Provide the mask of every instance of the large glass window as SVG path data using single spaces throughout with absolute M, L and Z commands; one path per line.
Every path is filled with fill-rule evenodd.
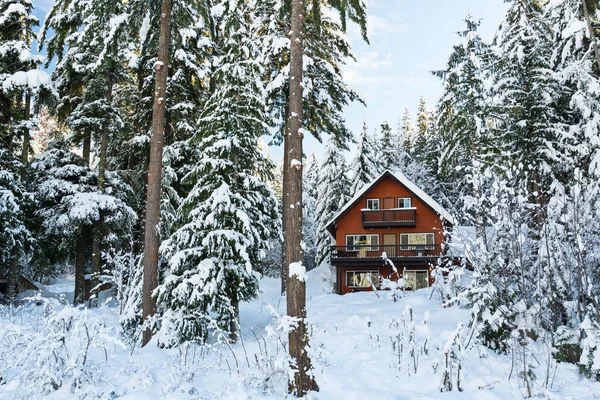
M 406 197 L 402 198 L 403 197 L 399 198 L 398 199 L 398 208 L 411 208 L 412 206 L 411 198 L 410 197 Z
M 429 287 L 429 275 L 428 271 L 405 271 L 404 274 L 405 285 L 411 289 L 416 290 L 424 288 Z
M 371 271 L 346 271 L 346 285 L 350 288 L 368 288 L 374 286 L 379 288 L 379 273 L 376 269 Z
M 379 199 L 367 199 L 367 209 L 372 210 L 379 210 L 380 208 L 380 203 Z
M 367 249 L 369 251 L 377 251 L 379 243 L 379 235 L 346 235 L 346 245 L 348 248 L 348 250 L 356 250 L 360 249 L 357 246 L 375 246 Z
M 433 250 L 435 242 L 435 237 L 433 233 L 416 233 L 412 234 L 400 234 L 400 242 L 403 250 Z

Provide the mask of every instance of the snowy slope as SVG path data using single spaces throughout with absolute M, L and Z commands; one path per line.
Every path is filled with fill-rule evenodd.
M 287 354 L 284 348 L 287 335 L 277 328 L 286 326 L 273 317 L 273 313 L 284 314 L 286 299 L 279 297 L 279 280 L 265 277 L 261 282 L 262 292 L 260 298 L 241 307 L 243 341 L 230 347 L 216 336 L 210 346 L 167 350 L 151 345 L 141 350 L 120 342 L 118 336 L 118 307 L 104 306 L 96 310 L 84 310 L 61 306 L 54 297 L 15 311 L 0 307 L 0 383 L 0 399 L 112 399 L 135 400 L 181 399 L 286 399 Z M 459 323 L 468 323 L 469 311 L 457 307 L 444 309 L 431 289 L 407 293 L 397 303 L 390 300 L 387 292 L 356 293 L 343 296 L 331 294 L 332 274 L 326 266 L 308 273 L 308 313 L 311 324 L 311 352 L 320 392 L 311 394 L 311 399 L 522 399 L 517 368 L 509 354 L 501 356 L 474 345 L 461 355 L 461 391 L 439 393 L 440 377 L 443 370 L 444 349 L 451 350 L 452 339 Z M 530 359 L 537 377 L 534 392 L 543 398 L 558 399 L 590 399 L 600 392 L 600 384 L 580 379 L 574 365 L 550 363 L 547 368 L 547 349 L 532 347 L 534 357 Z M 53 310 L 58 311 L 59 330 L 44 329 L 44 319 Z M 40 388 L 50 379 L 61 382 L 59 389 L 43 394 Z M 418 360 L 417 372 L 410 353 L 413 347 Z M 65 334 L 64 321 L 70 321 L 70 333 Z M 463 333 L 458 339 L 465 344 L 470 337 Z M 65 338 L 66 347 L 54 341 L 61 337 Z M 83 364 L 82 356 L 89 343 L 89 351 Z M 412 309 L 413 323 L 411 322 L 408 309 Z M 547 374 L 550 383 L 544 388 Z M 60 281 L 60 286 L 66 288 L 65 281 Z M 64 359 L 64 366 L 55 361 Z M 55 293 L 59 287 L 47 290 Z

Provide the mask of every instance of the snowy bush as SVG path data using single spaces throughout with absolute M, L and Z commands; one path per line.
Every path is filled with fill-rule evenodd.
M 30 312 L 32 307 L 42 307 L 45 315 L 41 318 L 38 325 L 33 325 L 29 328 L 19 324 L 3 324 L 0 328 L 2 336 L 9 339 L 0 343 L 0 353 L 9 356 L 4 358 L 8 383 L 7 391 L 31 397 L 48 394 L 66 386 L 70 392 L 76 395 L 84 394 L 89 388 L 99 385 L 103 375 L 98 373 L 118 348 L 124 348 L 123 344 L 117 339 L 115 329 L 106 326 L 105 319 L 97 314 L 90 314 L 87 310 L 68 306 L 57 310 L 57 303 L 37 296 L 30 303 L 23 306 Z

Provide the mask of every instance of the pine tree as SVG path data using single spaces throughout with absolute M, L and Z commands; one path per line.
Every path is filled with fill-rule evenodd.
M 317 249 L 316 245 L 317 229 L 316 208 L 317 204 L 319 176 L 319 165 L 314 148 L 309 156 L 303 171 L 303 238 L 305 250 L 304 260 L 304 264 L 308 270 L 314 269 L 317 265 L 316 260 Z
M 395 134 L 387 121 L 384 121 L 381 125 L 379 144 L 380 152 L 379 150 L 381 167 L 382 170 L 389 170 L 393 171 L 401 168 L 401 154 L 399 151 L 399 146 L 400 138 Z
M 19 160 L 12 156 L 8 150 L 0 149 L 0 244 L 0 266 L 0 276 L 8 277 L 6 295 L 8 301 L 12 301 L 16 294 L 20 266 L 25 255 L 27 246 L 31 241 L 32 237 L 27 225 L 27 207 L 31 200 L 30 196 L 26 191 L 18 177 L 18 173 L 21 168 Z
M 366 120 L 363 124 L 363 128 L 357 140 L 357 145 L 356 154 L 350 165 L 350 171 L 352 175 L 352 182 L 350 188 L 350 194 L 355 195 L 364 185 L 372 183 L 382 172 L 383 166 L 377 156 L 378 152 L 373 142 L 373 137 L 369 134 Z
M 135 213 L 125 202 L 131 193 L 130 188 L 115 175 L 106 174 L 106 194 L 97 193 L 98 175 L 87 166 L 84 159 L 70 151 L 64 140 L 55 139 L 50 142 L 46 151 L 33 159 L 31 165 L 31 175 L 27 180 L 32 190 L 35 202 L 35 216 L 34 225 L 38 228 L 35 234 L 37 242 L 33 258 L 39 276 L 49 276 L 53 275 L 52 267 L 78 257 L 85 257 L 86 249 L 77 248 L 83 243 L 79 239 L 102 218 L 103 244 L 118 249 L 129 234 L 132 226 L 137 217 Z M 85 294 L 84 269 L 76 269 L 74 303 L 79 304 L 84 301 Z M 85 260 L 76 260 L 76 265 L 86 265 Z
M 273 193 L 255 174 L 266 160 L 258 147 L 258 138 L 267 133 L 268 121 L 262 87 L 258 86 L 261 69 L 257 48 L 252 39 L 252 12 L 244 3 L 228 3 L 232 8 L 225 7 L 221 20 L 222 56 L 211 78 L 215 85 L 215 90 L 207 103 L 199 122 L 201 130 L 193 139 L 200 152 L 199 162 L 184 179 L 194 183 L 190 193 L 182 203 L 180 227 L 162 246 L 162 252 L 169 263 L 171 274 L 159 288 L 158 303 L 161 320 L 160 343 L 170 346 L 189 340 L 204 341 L 212 324 L 211 313 L 219 315 L 218 325 L 228 330 L 232 341 L 238 338 L 239 303 L 253 298 L 258 292 L 258 267 L 269 239 L 277 236 L 277 203 Z
M 482 173 L 486 166 L 494 165 L 497 145 L 494 141 L 491 130 L 491 104 L 486 82 L 490 77 L 492 57 L 489 45 L 483 42 L 477 31 L 480 23 L 470 15 L 465 18 L 466 30 L 457 33 L 462 40 L 460 44 L 454 46 L 445 70 L 433 72 L 443 80 L 444 88 L 438 107 L 437 127 L 440 140 L 440 153 L 438 163 L 440 176 L 453 200 L 454 208 L 458 214 L 464 214 L 469 223 L 474 223 L 477 228 L 477 234 L 485 243 L 485 220 L 484 211 L 489 205 L 484 204 L 485 197 L 482 179 Z
M 403 149 L 399 149 L 399 153 L 405 152 L 410 155 L 413 151 L 413 146 L 415 138 L 415 130 L 413 125 L 411 121 L 410 114 L 408 108 L 405 108 L 401 121 L 401 125 L 400 129 L 402 138 L 401 142 L 404 148 Z
M 327 225 L 350 198 L 348 191 L 349 186 L 349 181 L 347 177 L 347 168 L 345 158 L 334 138 L 332 136 L 328 141 L 326 146 L 324 158 L 321 164 L 318 187 L 316 212 L 316 216 L 318 223 L 316 243 L 317 249 L 317 265 L 329 262 L 330 246 L 334 245 L 335 241 L 326 229 Z

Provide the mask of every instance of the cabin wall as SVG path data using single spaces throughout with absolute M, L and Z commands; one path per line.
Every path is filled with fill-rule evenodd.
M 377 270 L 379 273 L 380 279 L 391 279 L 395 281 L 403 277 L 402 274 L 404 270 L 409 271 L 429 271 L 429 286 L 433 285 L 434 279 L 432 276 L 432 266 L 423 264 L 421 265 L 399 266 L 397 274 L 392 271 L 390 267 L 383 266 L 377 267 L 370 266 L 360 267 L 355 266 L 349 267 L 342 266 L 336 268 L 337 293 L 341 295 L 358 292 L 371 291 L 374 289 L 370 288 L 352 288 L 347 286 L 346 277 L 346 271 L 372 271 Z

